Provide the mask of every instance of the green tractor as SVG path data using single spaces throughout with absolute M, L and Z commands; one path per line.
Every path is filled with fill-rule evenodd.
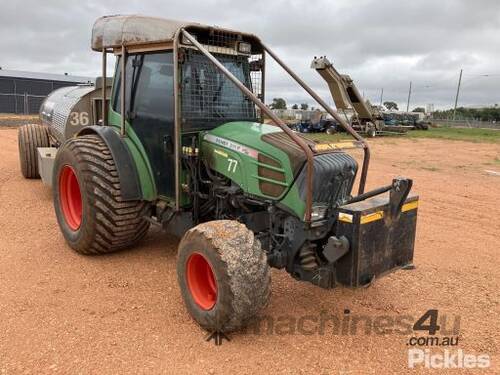
M 98 19 L 93 28 L 92 49 L 102 54 L 102 75 L 95 84 L 58 89 L 42 104 L 40 115 L 43 125 L 27 125 L 19 130 L 20 159 L 23 175 L 28 178 L 39 177 L 53 188 L 54 207 L 60 228 L 69 246 L 81 254 L 103 254 L 132 246 L 146 236 L 150 225 L 156 225 L 182 238 L 178 249 L 177 272 L 182 297 L 191 316 L 206 330 L 225 332 L 236 330 L 248 324 L 267 303 L 270 295 L 270 267 L 284 269 L 296 279 L 310 282 L 322 288 L 366 286 L 382 275 L 394 270 L 412 267 L 418 197 L 410 194 L 412 180 L 397 177 L 389 185 L 364 193 L 370 155 L 368 144 L 302 80 L 254 35 L 205 25 L 138 16 L 111 16 Z M 274 60 L 354 137 L 353 141 L 327 144 L 312 142 L 289 129 L 264 103 L 266 57 Z M 364 151 L 357 196 L 352 193 L 359 163 L 344 150 L 357 147 Z M 107 58 L 110 53 L 118 57 L 113 80 L 107 78 Z

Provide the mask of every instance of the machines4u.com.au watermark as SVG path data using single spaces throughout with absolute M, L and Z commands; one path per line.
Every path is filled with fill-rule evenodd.
M 489 353 L 472 353 L 464 352 L 460 347 L 461 341 L 460 330 L 461 316 L 441 313 L 436 309 L 431 309 L 420 315 L 358 315 L 345 308 L 343 314 L 335 314 L 322 309 L 319 314 L 296 316 L 291 315 L 271 316 L 266 315 L 262 316 L 244 330 L 246 334 L 255 335 L 302 335 L 306 336 L 331 334 L 344 336 L 367 335 L 394 335 L 405 336 L 404 341 L 407 348 L 407 366 L 412 369 L 422 368 L 437 369 L 468 368 L 488 369 L 491 365 L 491 359 Z M 218 346 L 224 339 L 229 340 L 227 336 L 216 332 L 208 335 L 207 340 L 213 340 Z

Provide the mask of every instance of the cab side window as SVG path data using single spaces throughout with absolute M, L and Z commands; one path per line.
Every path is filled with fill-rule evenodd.
M 135 62 L 136 68 L 133 72 L 131 78 L 131 108 L 133 116 L 139 116 L 164 121 L 172 120 L 174 111 L 172 97 L 173 99 L 173 65 L 171 52 L 154 54 L 139 55 L 135 57 Z
M 170 104 L 174 103 L 169 99 L 173 94 L 173 61 L 171 52 L 158 52 L 160 53 L 138 54 L 132 54 L 127 56 L 126 69 L 126 89 L 125 112 L 128 118 L 133 117 L 139 113 L 143 116 L 153 117 L 157 119 L 168 120 L 172 117 L 173 111 Z M 121 103 L 121 56 L 117 61 L 115 82 L 113 86 L 112 100 L 113 104 L 112 107 L 115 112 L 122 114 Z

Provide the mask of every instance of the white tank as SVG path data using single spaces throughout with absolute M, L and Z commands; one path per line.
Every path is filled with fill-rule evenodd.
M 54 91 L 45 99 L 40 108 L 40 119 L 43 124 L 48 126 L 52 134 L 58 141 L 62 143 L 86 126 L 99 124 L 102 118 L 102 90 L 98 81 L 98 85 L 90 84 L 85 84 L 60 88 Z M 108 80 L 107 95 L 105 96 L 109 99 L 111 80 Z

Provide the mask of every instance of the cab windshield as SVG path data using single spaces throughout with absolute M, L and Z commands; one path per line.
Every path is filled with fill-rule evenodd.
M 257 121 L 255 105 L 220 71 L 202 54 L 193 50 L 185 50 L 181 71 L 181 98 L 182 126 L 184 131 L 206 129 L 210 129 L 230 121 Z M 248 88 L 252 91 L 252 85 L 250 75 L 250 65 L 247 56 L 234 56 L 213 54 L 219 61 Z

